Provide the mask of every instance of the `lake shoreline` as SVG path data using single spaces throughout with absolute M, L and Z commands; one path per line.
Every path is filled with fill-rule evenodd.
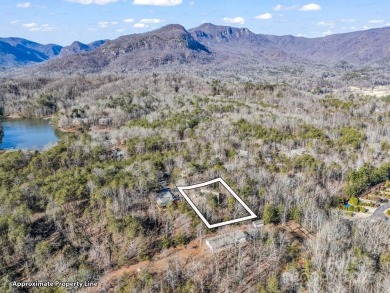
M 9 115 L 0 117 L 3 130 L 3 137 L 0 146 L 0 150 L 5 152 L 21 150 L 34 151 L 42 151 L 51 146 L 57 144 L 60 138 L 62 131 L 57 129 L 50 120 L 52 116 L 41 118 L 30 118 L 20 117 L 20 115 Z
M 56 126 L 52 121 L 54 117 L 53 115 L 49 116 L 39 117 L 27 117 L 17 114 L 11 114 L 13 115 L 1 116 L 0 117 L 0 121 L 6 119 L 11 119 L 9 120 L 16 119 L 14 120 L 21 119 L 33 119 L 52 120 L 48 123 L 51 125 L 57 130 L 64 133 L 78 133 L 79 131 L 75 128 L 65 128 Z
M 0 118 L 3 119 L 36 119 L 49 120 L 53 118 L 53 115 L 49 116 L 39 117 L 27 117 L 17 114 L 10 114 L 12 115 L 2 116 Z

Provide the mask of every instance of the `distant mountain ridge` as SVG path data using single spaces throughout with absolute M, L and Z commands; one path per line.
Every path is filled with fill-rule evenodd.
M 206 46 L 196 41 L 190 33 L 181 25 L 168 25 L 159 29 L 142 34 L 136 34 L 123 36 L 109 42 L 92 51 L 56 59 L 41 65 L 38 70 L 55 71 L 80 71 L 97 72 L 103 69 L 118 71 L 122 71 L 137 68 L 157 67 L 173 63 L 178 64 L 195 63 L 206 63 L 211 61 L 212 54 Z
M 21 38 L 16 38 L 12 37 L 10 38 L 0 38 L 0 67 L 9 67 L 20 66 L 43 62 L 58 57 L 62 57 L 85 52 L 92 51 L 104 44 L 108 40 L 101 40 L 93 42 L 89 44 L 85 44 L 75 41 L 71 45 L 63 47 L 55 44 L 41 44 Z
M 84 44 L 77 41 L 66 47 L 51 44 L 43 45 L 22 39 L 14 38 L 0 38 L 0 66 L 16 66 L 26 64 L 42 63 L 36 70 L 55 71 L 83 71 L 87 72 L 114 71 L 124 72 L 129 70 L 156 67 L 172 64 L 199 64 L 220 65 L 227 62 L 239 64 L 245 62 L 260 64 L 271 64 L 312 63 L 324 65 L 329 65 L 344 62 L 355 65 L 362 66 L 381 62 L 390 58 L 390 27 L 381 28 L 316 38 L 309 38 L 290 36 L 278 36 L 252 33 L 249 29 L 215 25 L 206 23 L 195 28 L 187 30 L 182 26 L 177 24 L 168 25 L 156 30 L 140 34 L 126 35 L 110 41 L 105 40 Z
M 93 42 L 89 44 L 85 44 L 78 41 L 74 41 L 71 45 L 63 47 L 60 52 L 59 51 L 58 57 L 63 57 L 78 54 L 82 52 L 87 52 L 95 50 L 108 41 L 109 40 L 99 40 Z
M 50 59 L 59 54 L 63 46 L 52 44 L 44 45 L 24 39 L 20 38 L 0 38 L 0 66 L 14 66 L 32 63 L 36 63 L 45 61 Z
M 312 38 L 296 37 L 291 35 L 283 36 L 256 34 L 245 28 L 234 28 L 226 26 L 218 26 L 207 23 L 190 30 L 196 40 L 216 49 L 219 46 L 235 48 L 242 52 L 243 49 L 248 49 L 243 53 L 252 54 L 251 49 L 255 51 L 261 49 L 265 49 L 279 51 L 302 58 L 320 63 L 345 61 L 357 64 L 362 64 L 372 62 L 376 62 L 390 57 L 390 27 L 381 28 L 355 32 L 339 34 L 316 38 Z

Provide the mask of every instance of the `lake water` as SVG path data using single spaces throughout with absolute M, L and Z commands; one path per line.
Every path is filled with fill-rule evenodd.
M 16 149 L 40 150 L 55 143 L 59 140 L 59 133 L 53 126 L 49 124 L 49 120 L 37 119 L 2 119 L 1 121 L 3 128 L 4 135 L 2 141 L 0 144 L 0 149 L 7 149 L 5 150 Z

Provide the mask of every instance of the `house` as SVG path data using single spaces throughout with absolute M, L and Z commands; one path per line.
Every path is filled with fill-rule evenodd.
M 252 222 L 252 226 L 255 228 L 259 228 L 263 226 L 264 226 L 264 221 L 262 220 L 257 220 Z
M 168 205 L 175 204 L 178 200 L 178 198 L 174 195 L 172 193 L 169 189 L 165 189 L 158 195 L 157 200 L 157 204 L 159 208 L 164 208 L 168 206 Z
M 209 248 L 211 251 L 215 251 L 228 247 L 228 246 L 241 243 L 246 242 L 246 234 L 242 231 L 235 231 L 237 232 L 233 232 L 221 235 L 206 239 L 205 243 Z
M 111 119 L 109 118 L 100 118 L 98 122 L 100 126 L 107 126 L 111 123 Z

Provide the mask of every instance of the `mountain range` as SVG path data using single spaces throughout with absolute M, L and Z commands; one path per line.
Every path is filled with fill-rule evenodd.
M 263 64 L 287 64 L 306 63 L 328 65 L 333 65 L 341 62 L 359 66 L 378 64 L 390 60 L 390 27 L 380 28 L 315 38 L 309 38 L 290 36 L 278 36 L 252 33 L 249 29 L 215 25 L 207 23 L 187 31 L 183 26 L 176 24 L 168 25 L 156 30 L 145 33 L 122 36 L 114 40 L 102 40 L 87 44 L 75 42 L 69 46 L 63 47 L 53 44 L 44 45 L 18 38 L 0 38 L 0 67 L 14 67 L 26 65 L 40 64 L 32 68 L 47 71 L 80 71 L 87 72 L 116 71 L 123 72 L 139 68 L 157 67 L 178 64 L 237 64 L 243 62 Z
M 20 66 L 43 62 L 58 57 L 62 57 L 94 50 L 106 42 L 106 40 L 101 40 L 93 42 L 89 44 L 85 44 L 75 41 L 71 45 L 63 47 L 55 44 L 49 44 L 45 45 L 21 38 L 16 38 L 12 37 L 10 38 L 0 38 L 0 67 L 9 67 Z

